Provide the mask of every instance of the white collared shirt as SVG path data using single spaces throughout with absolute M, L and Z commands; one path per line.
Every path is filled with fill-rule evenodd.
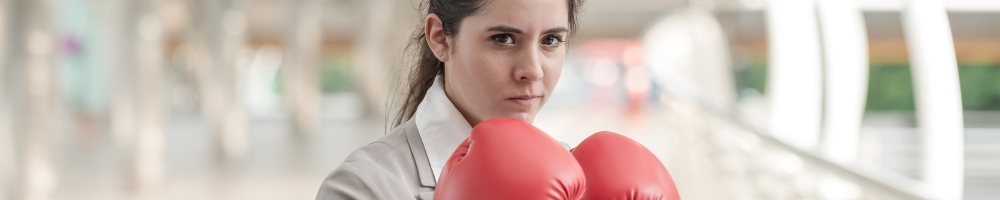
M 423 143 L 436 181 L 438 180 L 444 166 L 451 155 L 454 151 L 470 134 L 472 130 L 471 126 L 446 95 L 444 90 L 443 77 L 439 75 L 435 78 L 434 82 L 419 105 L 414 115 L 418 131 Z

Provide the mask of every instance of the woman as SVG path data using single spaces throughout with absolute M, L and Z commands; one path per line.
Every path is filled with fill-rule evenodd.
M 418 61 L 409 78 L 409 90 L 393 129 L 384 137 L 351 153 L 346 160 L 325 179 L 316 199 L 431 199 L 436 182 L 447 159 L 455 149 L 469 134 L 473 126 L 484 120 L 499 117 L 515 118 L 530 123 L 549 97 L 559 79 L 566 52 L 565 41 L 576 29 L 576 14 L 582 0 L 428 0 L 426 17 L 421 30 L 411 42 L 419 46 Z

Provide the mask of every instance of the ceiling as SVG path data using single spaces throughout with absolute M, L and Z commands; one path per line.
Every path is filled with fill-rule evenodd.
M 634 36 L 641 32 L 646 25 L 657 19 L 670 10 L 684 5 L 685 0 L 586 0 L 580 18 L 581 25 L 580 33 L 577 37 L 587 38 L 608 37 L 629 37 Z M 364 25 L 370 6 L 376 6 L 380 9 L 390 9 L 396 16 L 391 20 L 395 27 L 404 28 L 411 28 L 420 21 L 420 16 L 416 11 L 418 0 L 323 0 L 323 30 L 325 37 L 332 38 L 349 39 L 355 37 Z M 272 0 L 249 0 L 243 7 L 247 13 L 249 31 L 253 37 L 279 37 L 287 23 L 289 6 L 288 1 Z
M 734 32 L 731 36 L 739 38 L 765 38 L 766 25 L 763 13 L 764 0 L 586 0 L 581 14 L 578 38 L 625 38 L 638 36 L 647 26 L 674 10 L 691 5 L 707 5 L 716 8 L 720 20 Z M 394 14 L 386 22 L 389 29 L 403 33 L 410 33 L 422 16 L 415 10 L 420 0 L 321 0 L 323 30 L 324 38 L 335 40 L 351 40 L 359 35 L 369 23 L 367 15 L 374 9 L 386 9 L 378 12 Z M 996 11 L 982 11 L 970 10 L 973 6 L 967 6 L 983 0 L 950 0 L 950 10 L 957 10 L 950 13 L 953 29 L 956 37 L 994 37 L 1000 35 L 1000 3 L 982 3 L 987 8 L 997 7 Z M 250 37 L 261 38 L 280 38 L 291 18 L 288 0 L 246 0 L 242 6 L 247 14 Z M 901 0 L 869 0 L 858 2 L 864 12 L 869 34 L 875 37 L 902 37 L 898 14 L 894 9 L 898 9 Z

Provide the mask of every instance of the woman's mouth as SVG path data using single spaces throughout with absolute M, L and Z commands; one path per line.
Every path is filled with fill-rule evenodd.
M 521 95 L 513 97 L 507 99 L 507 100 L 519 105 L 524 106 L 529 106 L 539 101 L 541 97 L 540 95 Z

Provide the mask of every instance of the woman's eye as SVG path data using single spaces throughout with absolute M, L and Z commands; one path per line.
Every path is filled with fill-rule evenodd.
M 557 35 L 551 35 L 546 37 L 543 39 L 542 44 L 548 46 L 553 46 L 553 47 L 557 46 L 564 41 Z
M 515 43 L 513 36 L 509 34 L 499 34 L 497 35 L 491 36 L 491 38 L 493 41 L 503 45 L 514 45 Z

